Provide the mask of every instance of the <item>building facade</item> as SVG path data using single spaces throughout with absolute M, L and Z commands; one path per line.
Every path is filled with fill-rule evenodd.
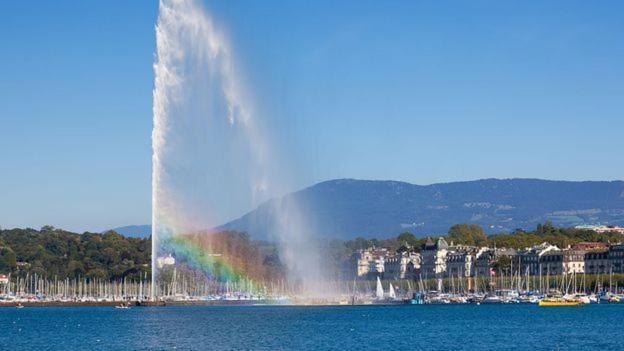
M 611 269 L 612 273 L 624 273 L 624 244 L 617 244 L 619 245 L 614 245 L 609 248 L 608 252 Z
M 550 253 L 555 252 L 561 251 L 558 247 L 545 242 L 543 243 L 532 247 L 519 252 L 519 264 L 520 272 L 523 274 L 535 275 L 546 274 L 546 268 L 542 266 L 542 256 Z M 553 262 L 554 258 L 550 258 L 549 262 Z
M 374 279 L 378 277 L 386 279 L 438 279 L 440 283 L 443 278 L 490 277 L 498 273 L 506 275 L 512 274 L 529 275 L 593 274 L 624 273 L 624 244 L 609 245 L 602 243 L 582 242 L 562 250 L 556 246 L 545 243 L 519 251 L 513 249 L 501 248 L 474 247 L 449 244 L 441 237 L 436 240 L 428 237 L 420 252 L 406 244 L 394 251 L 382 248 L 375 248 L 360 250 L 353 255 L 349 265 L 351 271 L 355 270 L 355 277 L 363 279 Z
M 438 278 L 442 278 L 447 271 L 446 260 L 449 246 L 448 245 L 444 238 L 440 237 L 435 243 L 431 238 L 428 238 L 421 252 L 421 256 L 422 260 L 421 265 L 421 271 L 420 275 L 423 279 Z
M 611 269 L 611 263 L 609 259 L 609 253 L 608 249 L 603 251 L 592 251 L 585 253 L 584 257 L 585 273 L 588 274 L 602 274 L 609 273 Z
M 396 255 L 385 259 L 384 266 L 384 271 L 383 275 L 384 279 L 415 279 L 420 271 L 420 265 L 421 259 L 419 253 L 412 249 L 403 247 L 398 250 Z
M 355 273 L 355 278 L 368 279 L 383 275 L 385 266 L 385 262 L 389 257 L 389 250 L 382 248 L 372 248 L 360 250 L 354 253 L 350 261 L 351 262 L 350 266 L 355 265 L 356 268 Z M 346 275 L 350 277 L 350 274 Z

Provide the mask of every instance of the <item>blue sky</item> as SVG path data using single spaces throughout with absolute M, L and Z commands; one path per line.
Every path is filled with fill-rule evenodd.
M 527 2 L 471 1 L 459 2 L 383 1 L 222 1 L 206 3 L 218 25 L 226 32 L 239 65 L 274 134 L 298 170 L 295 189 L 331 178 L 392 179 L 421 184 L 493 177 L 525 177 L 578 180 L 623 179 L 624 121 L 624 27 L 622 2 L 553 1 Z M 120 225 L 149 223 L 150 213 L 152 67 L 157 3 L 146 1 L 12 1 L 0 6 L 0 227 L 52 225 L 80 231 L 104 229 Z

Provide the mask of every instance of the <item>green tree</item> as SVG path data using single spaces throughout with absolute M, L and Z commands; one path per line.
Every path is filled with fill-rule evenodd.
M 9 273 L 13 271 L 16 267 L 16 256 L 12 249 L 5 247 L 0 247 L 0 273 Z
M 345 244 L 350 250 L 354 251 L 358 250 L 365 249 L 372 247 L 373 245 L 370 240 L 366 239 L 362 237 L 358 237 L 354 239 L 349 241 Z
M 486 235 L 482 227 L 478 225 L 474 224 L 456 224 L 449 229 L 448 234 L 448 239 L 456 244 L 470 245 L 475 246 L 482 246 L 486 245 L 488 240 Z
M 404 232 L 397 237 L 397 239 L 401 245 L 404 243 L 406 243 L 411 246 L 414 246 L 418 245 L 419 241 L 414 234 L 408 232 Z
M 43 232 L 51 232 L 55 231 L 55 227 L 50 225 L 45 225 L 41 227 L 40 231 Z
M 67 270 L 70 275 L 74 277 L 81 276 L 85 274 L 84 266 L 82 262 L 71 260 L 68 264 Z

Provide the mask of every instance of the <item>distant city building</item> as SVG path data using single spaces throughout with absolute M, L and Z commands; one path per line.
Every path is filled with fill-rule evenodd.
M 587 251 L 581 250 L 575 250 L 569 249 L 567 250 L 563 250 L 563 273 L 568 274 L 580 274 L 585 273 L 585 265 L 584 256 Z
M 581 229 L 592 230 L 598 233 L 606 233 L 611 232 L 615 233 L 624 234 L 624 227 L 615 226 L 607 225 L 578 225 L 580 226 L 575 226 L 575 229 Z
M 456 252 L 448 252 L 446 260 L 447 270 L 446 275 L 453 277 L 467 277 L 471 276 L 473 267 L 473 256 L 472 252 L 466 251 L 460 251 Z
M 541 259 L 543 255 L 556 251 L 561 251 L 558 247 L 545 242 L 527 249 L 519 251 L 520 270 L 522 274 L 537 275 L 546 274 L 546 269 L 545 271 L 541 264 Z
M 380 276 L 383 274 L 385 261 L 389 254 L 388 250 L 384 248 L 372 248 L 370 249 L 360 250 L 353 255 L 352 261 L 355 261 L 357 266 L 356 277 L 361 278 L 368 278 Z
M 539 261 L 541 268 L 542 274 L 551 275 L 569 274 L 578 273 L 585 273 L 585 251 L 577 250 L 558 250 L 554 251 L 550 251 L 542 256 Z
M 619 245 L 614 245 L 609 248 L 608 254 L 611 268 L 613 273 L 624 273 L 624 244 L 617 244 Z
M 476 274 L 477 264 L 478 260 L 484 252 L 488 251 L 488 248 L 484 247 L 480 248 L 467 246 L 451 246 L 451 250 L 447 255 L 447 276 L 452 277 L 471 277 Z
M 168 265 L 174 265 L 175 263 L 175 258 L 170 254 L 167 256 L 162 256 L 157 258 L 157 267 L 160 269 Z
M 586 252 L 584 256 L 585 266 L 585 274 L 600 274 L 609 273 L 611 269 L 610 265 L 609 254 L 609 250 L 604 250 L 602 251 L 594 251 Z
M 421 258 L 420 253 L 416 252 L 414 248 L 406 244 L 399 248 L 394 256 L 387 257 L 384 262 L 384 268 L 383 277 L 386 279 L 415 279 L 416 273 L 420 271 L 421 263 Z
M 488 249 L 484 252 L 483 252 L 476 258 L 474 266 L 473 273 L 475 277 L 489 277 L 492 273 L 491 268 L 494 261 L 494 256 L 490 249 Z
M 491 277 L 500 270 L 502 274 L 542 275 L 624 273 L 624 244 L 609 244 L 597 242 L 580 242 L 563 250 L 546 242 L 532 247 L 521 250 L 506 248 L 493 248 L 448 244 L 444 238 L 440 237 L 436 240 L 428 237 L 420 252 L 406 244 L 400 247 L 396 252 L 383 248 L 372 248 L 355 252 L 349 261 L 348 270 L 355 273 L 355 277 L 363 279 L 374 279 L 378 277 L 385 279 L 437 279 L 439 286 L 443 278 Z M 469 287 L 472 280 L 468 280 Z M 353 277 L 352 272 L 348 276 Z
M 592 251 L 593 250 L 605 250 L 609 247 L 606 243 L 598 242 L 582 242 L 575 244 L 570 247 L 574 250 Z
M 420 271 L 421 263 L 421 256 L 415 249 L 406 244 L 399 248 L 396 252 L 391 251 L 385 248 L 371 248 L 357 251 L 349 261 L 352 268 L 355 264 L 355 277 L 362 279 L 374 279 L 378 277 L 386 279 L 413 279 L 417 271 Z M 345 276 L 353 276 L 347 272 Z
M 421 252 L 421 256 L 422 260 L 421 265 L 421 275 L 423 279 L 436 278 L 442 278 L 447 270 L 446 263 L 446 258 L 449 246 L 443 237 L 438 238 L 435 242 L 429 237 L 426 242 L 424 247 Z

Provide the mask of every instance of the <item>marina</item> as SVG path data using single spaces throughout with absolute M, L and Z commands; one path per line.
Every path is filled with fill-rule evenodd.
M 330 285 L 335 294 L 309 297 L 297 292 L 296 287 L 283 284 L 220 283 L 216 282 L 183 280 L 171 282 L 166 288 L 167 294 L 154 298 L 149 293 L 151 288 L 149 280 L 133 281 L 108 281 L 84 279 L 69 279 L 62 281 L 50 281 L 36 276 L 12 280 L 8 279 L 0 287 L 0 306 L 11 307 L 60 306 L 145 306 L 184 305 L 386 305 L 403 304 L 412 305 L 435 304 L 536 304 L 540 306 L 574 306 L 592 304 L 616 304 L 624 302 L 624 290 L 615 283 L 612 276 L 603 277 L 589 276 L 594 282 L 593 286 L 587 284 L 588 277 L 572 275 L 536 277 L 514 275 L 489 279 L 477 279 L 471 278 L 383 281 L 378 277 L 372 286 L 370 281 L 334 282 Z M 441 287 L 441 291 L 434 288 Z

